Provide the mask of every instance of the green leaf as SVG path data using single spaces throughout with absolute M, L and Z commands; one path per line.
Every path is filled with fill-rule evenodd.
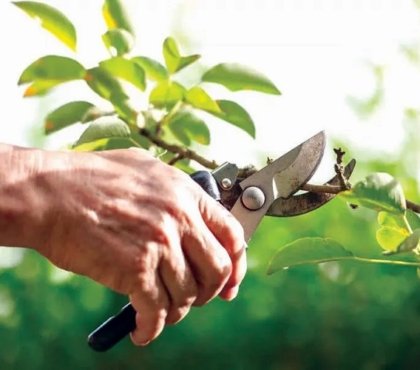
M 202 80 L 206 82 L 210 82 L 220 84 L 232 91 L 249 90 L 257 91 L 270 94 L 278 95 L 282 94 L 273 83 L 264 75 L 256 71 L 242 65 L 238 64 L 223 63 L 217 65 L 209 70 L 203 75 Z
M 89 69 L 86 74 L 85 79 L 87 83 L 98 95 L 111 102 L 121 118 L 130 123 L 135 123 L 137 119 L 137 113 L 130 105 L 127 96 L 118 80 L 102 67 L 94 67 L 96 68 Z
M 381 247 L 386 251 L 391 252 L 396 251 L 401 243 L 410 235 L 407 229 L 393 227 L 391 226 L 382 226 L 377 230 L 376 234 L 376 238 Z
M 121 57 L 116 57 L 100 62 L 100 67 L 106 70 L 109 74 L 113 76 L 124 80 L 132 84 L 136 87 L 143 91 L 145 90 L 145 74 L 143 70 L 139 65 L 132 61 Z
M 100 139 L 93 141 L 89 142 L 80 144 L 75 144 L 72 148 L 72 150 L 79 152 L 97 151 L 104 150 L 105 150 L 109 140 L 111 140 L 107 138 L 102 138 L 104 139 Z
M 112 97 L 111 101 L 119 117 L 125 121 L 126 122 L 132 125 L 136 125 L 137 123 L 138 112 L 132 107 L 127 99 L 123 96 L 119 95 L 114 95 L 116 96 Z
M 149 98 L 149 102 L 158 108 L 165 108 L 170 109 L 178 102 L 183 100 L 186 92 L 185 88 L 177 82 L 167 81 L 163 81 L 156 86 L 151 92 Z
M 24 97 L 26 97 L 41 96 L 46 94 L 53 88 L 62 83 L 61 81 L 45 80 L 37 80 L 30 84 L 26 89 L 24 93 Z
M 130 137 L 130 130 L 127 124 L 121 120 L 115 117 L 112 118 L 102 118 L 97 120 L 91 124 L 89 126 L 82 134 L 76 144 L 77 146 L 83 144 L 93 142 L 100 139 L 111 138 L 115 138 Z
M 46 134 L 50 134 L 51 133 L 78 122 L 82 122 L 85 116 L 90 109 L 95 106 L 91 103 L 84 101 L 74 101 L 61 106 L 50 113 L 48 115 L 45 120 L 44 126 Z
M 125 93 L 121 85 L 116 78 L 115 78 L 108 72 L 104 69 L 100 67 L 95 67 L 88 70 L 85 76 L 85 80 L 89 87 L 100 96 L 108 100 L 112 100 L 112 97 L 117 95 L 119 96 L 123 96 L 128 99 L 128 97 Z
M 401 243 L 396 249 L 395 251 L 389 251 L 385 254 L 389 255 L 397 253 L 412 252 L 416 254 L 416 255 L 420 255 L 420 229 L 417 229 L 403 241 Z
M 73 80 L 82 79 L 85 77 L 86 71 L 80 63 L 73 59 L 66 57 L 53 55 L 49 55 L 40 58 L 27 67 L 20 76 L 18 83 L 19 85 L 39 80 L 56 85 L 60 83 Z
M 172 117 L 170 119 L 167 126 L 175 137 L 182 143 L 187 146 L 190 146 L 192 141 L 198 142 L 203 145 L 208 145 L 210 142 L 210 132 L 207 126 L 204 121 L 199 118 L 192 113 L 188 111 L 181 111 L 176 114 Z
M 185 100 L 194 107 L 208 112 L 215 113 L 222 113 L 222 112 L 217 103 L 217 102 L 210 97 L 205 90 L 198 86 L 195 86 L 186 92 Z
M 139 147 L 140 146 L 146 149 L 150 146 L 149 142 L 143 138 L 140 142 L 136 141 L 131 137 L 125 137 L 121 138 L 119 137 L 115 138 L 109 138 L 99 139 L 91 142 L 85 143 L 79 145 L 75 145 L 71 150 L 78 151 L 97 151 L 119 149 L 135 147 Z
M 406 217 L 404 214 L 399 214 L 384 212 L 383 211 L 378 213 L 378 221 L 379 227 L 376 233 L 376 238 L 380 246 L 386 251 L 396 251 L 401 242 L 406 239 L 411 232 L 410 226 L 408 225 Z
M 102 35 L 102 39 L 105 45 L 110 52 L 115 55 L 120 56 L 130 52 L 134 44 L 134 40 L 132 35 L 127 31 L 123 29 L 111 29 Z
M 189 159 L 182 159 L 184 160 L 180 160 L 175 163 L 175 167 L 184 172 L 191 175 L 193 173 L 197 170 L 192 167 Z
M 217 117 L 232 124 L 248 133 L 251 137 L 255 138 L 256 131 L 254 123 L 252 119 L 248 113 L 245 109 L 235 102 L 226 100 L 216 100 L 219 107 L 221 109 L 221 113 L 212 113 Z
M 163 49 L 163 54 L 165 62 L 167 68 L 170 73 L 174 73 L 182 69 L 191 64 L 200 58 L 200 55 L 181 56 L 178 46 L 176 42 L 172 37 L 169 37 L 164 40 Z
M 352 252 L 344 248 L 341 244 L 334 240 L 329 238 L 312 237 L 308 237 L 293 241 L 282 248 L 275 254 L 268 267 L 267 273 L 272 274 L 276 272 L 290 267 L 308 264 L 316 264 L 333 261 L 347 260 L 351 260 L 359 262 L 374 264 L 381 264 L 412 267 L 420 267 L 420 262 L 416 262 L 401 260 L 379 259 L 355 256 Z M 420 237 L 420 230 L 415 231 L 416 236 L 410 235 L 406 240 L 407 245 L 400 247 L 412 250 L 416 248 L 415 253 L 419 252 L 417 247 Z
M 65 15 L 58 10 L 46 4 L 30 1 L 19 1 L 12 3 L 20 8 L 30 16 L 40 21 L 42 26 L 72 50 L 76 51 L 76 33 L 74 25 L 71 22 Z
M 123 29 L 127 31 L 132 34 L 134 34 L 132 26 L 127 16 L 123 5 L 120 0 L 105 0 L 102 10 L 103 17 L 108 28 L 109 29 L 117 29 L 115 28 Z
M 376 238 L 378 242 L 383 249 L 388 252 L 393 252 L 397 251 L 400 244 L 406 239 L 409 234 L 400 229 L 396 229 L 391 227 L 384 226 L 377 230 L 376 234 Z
M 100 109 L 96 106 L 93 106 L 87 110 L 83 116 L 80 122 L 83 123 L 87 123 L 95 120 L 99 118 L 112 115 L 112 113 L 111 112 L 107 112 Z
M 353 257 L 352 252 L 348 251 L 339 243 L 332 239 L 316 237 L 310 238 L 309 237 L 300 239 L 288 244 L 278 251 L 270 262 L 267 274 L 271 274 L 277 271 L 294 266 L 306 264 L 315 264 L 342 259 L 345 258 Z
M 391 213 L 383 211 L 382 211 L 378 213 L 378 215 L 377 220 L 379 225 L 382 226 L 387 226 L 407 230 L 407 225 L 404 219 L 404 215 Z
M 147 57 L 142 56 L 138 56 L 131 59 L 139 65 L 145 72 L 148 79 L 160 82 L 160 81 L 167 80 L 169 76 L 168 77 L 168 72 L 164 66 L 157 61 Z
M 413 230 L 418 229 L 420 229 L 420 218 L 418 214 L 413 211 L 409 209 L 407 209 L 406 212 L 406 216 L 409 224 Z
M 406 204 L 403 190 L 399 182 L 389 174 L 385 173 L 375 173 L 368 176 L 363 180 L 355 184 L 351 190 L 340 193 L 340 195 L 346 200 L 352 203 L 379 211 L 384 211 L 394 213 L 404 213 L 406 209 Z

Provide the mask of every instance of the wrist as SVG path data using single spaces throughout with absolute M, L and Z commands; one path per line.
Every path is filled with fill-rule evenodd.
M 35 149 L 30 149 L 0 144 L 0 245 L 37 248 L 45 234 L 46 217 L 48 205 L 46 194 L 46 190 L 43 185 L 42 176 L 40 176 L 43 165 L 45 155 L 43 151 Z

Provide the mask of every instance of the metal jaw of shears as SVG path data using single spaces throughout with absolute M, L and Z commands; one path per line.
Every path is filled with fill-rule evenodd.
M 260 222 L 265 215 L 281 217 L 289 217 L 307 213 L 323 205 L 332 199 L 335 195 L 326 193 L 315 193 L 307 192 L 302 194 L 294 195 L 314 174 L 323 156 L 325 145 L 325 132 L 320 132 L 250 176 L 244 179 L 237 178 L 239 171 L 236 165 L 226 162 L 212 173 L 220 191 L 220 201 L 238 220 L 243 226 L 246 240 L 249 240 Z M 346 167 L 344 173 L 346 177 L 350 177 L 356 162 L 352 160 Z M 336 175 L 327 184 L 338 184 L 339 180 Z
M 333 198 L 335 194 L 315 193 L 308 192 L 294 195 L 312 176 L 318 167 L 323 155 L 325 146 L 325 132 L 320 132 L 272 162 L 260 170 L 245 178 L 240 178 L 238 167 L 230 163 L 225 163 L 211 173 L 204 171 L 197 172 L 191 176 L 207 193 L 217 200 L 234 215 L 243 227 L 246 241 L 250 239 L 262 219 L 265 215 L 283 217 L 294 216 L 309 212 L 321 206 Z M 131 304 L 127 304 L 119 313 L 110 318 L 90 334 L 88 338 L 89 345 L 96 351 L 106 351 L 128 334 L 135 329 L 135 317 L 136 313 Z M 346 166 L 344 175 L 348 178 L 354 169 L 355 161 L 353 160 Z M 340 180 L 335 176 L 327 183 L 336 185 Z

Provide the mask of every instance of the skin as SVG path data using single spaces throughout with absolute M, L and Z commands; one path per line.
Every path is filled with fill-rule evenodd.
M 130 335 L 136 345 L 144 345 L 155 339 L 166 325 L 178 322 L 187 314 L 191 307 L 204 305 L 217 296 L 230 301 L 235 297 L 246 270 L 243 229 L 231 214 L 209 196 L 188 176 L 154 158 L 146 151 L 135 149 L 90 153 L 58 152 L 19 148 L 0 144 L 0 245 L 33 248 L 60 268 L 88 277 L 120 293 L 128 295 L 137 312 L 136 319 L 137 329 Z

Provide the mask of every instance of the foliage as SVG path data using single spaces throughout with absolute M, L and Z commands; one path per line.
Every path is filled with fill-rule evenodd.
M 418 226 L 420 218 L 409 210 L 411 224 L 408 220 L 405 196 L 401 184 L 390 175 L 386 173 L 373 173 L 355 184 L 352 189 L 340 193 L 341 197 L 352 203 L 372 209 L 378 212 L 378 221 L 379 227 L 376 233 L 376 237 L 386 256 L 404 252 L 410 252 L 411 261 L 391 259 L 382 259 L 361 257 L 354 254 L 335 241 L 328 238 L 303 238 L 285 246 L 278 251 L 270 263 L 268 270 L 269 274 L 288 267 L 298 265 L 310 263 L 318 263 L 350 259 L 362 262 L 420 267 L 420 262 L 418 258 L 420 249 L 419 244 L 420 229 L 412 230 L 412 225 Z
M 25 91 L 25 96 L 43 95 L 58 85 L 71 80 L 84 80 L 93 91 L 113 106 L 114 110 L 110 112 L 83 101 L 74 101 L 57 108 L 46 117 L 44 126 L 46 135 L 81 121 L 89 125 L 74 145 L 75 150 L 101 150 L 115 147 L 115 139 L 121 139 L 124 147 L 133 145 L 150 149 L 152 144 L 163 143 L 166 150 L 173 144 L 189 147 L 195 143 L 206 145 L 211 144 L 211 133 L 206 123 L 195 111 L 203 111 L 234 125 L 255 138 L 255 127 L 251 117 L 242 106 L 232 101 L 213 99 L 203 86 L 205 82 L 219 84 L 232 91 L 251 90 L 277 95 L 281 93 L 266 76 L 240 64 L 221 63 L 205 71 L 195 86 L 187 87 L 176 80 L 176 74 L 199 60 L 201 55 L 182 55 L 174 38 L 167 36 L 162 45 L 164 65 L 148 56 L 131 56 L 130 52 L 135 38 L 132 25 L 125 14 L 123 5 L 118 1 L 104 1 L 103 16 L 108 29 L 101 39 L 112 56 L 108 59 L 99 62 L 97 67 L 87 68 L 77 61 L 67 57 L 51 55 L 39 58 L 24 70 L 18 84 L 31 84 Z M 406 205 L 404 193 L 398 181 L 387 173 L 376 173 L 359 182 L 350 190 L 344 192 L 340 195 L 353 203 L 380 211 L 399 214 L 405 222 L 406 229 L 382 225 L 377 234 L 379 244 L 388 252 L 397 253 L 408 248 L 400 246 L 413 233 L 405 216 Z M 64 43 L 70 36 L 63 39 L 62 34 L 71 34 L 76 49 L 76 34 L 71 22 L 62 13 L 40 3 L 27 1 L 14 3 L 32 16 L 37 16 L 55 27 L 44 27 Z M 323 261 L 326 250 L 333 254 L 335 244 L 323 241 L 310 244 L 312 250 L 308 249 L 309 244 L 305 240 L 293 246 L 295 259 L 298 254 L 303 258 L 298 263 Z M 148 106 L 135 110 L 123 82 L 127 82 L 142 92 L 148 93 Z M 175 165 L 185 151 L 180 150 L 161 157 L 167 162 Z M 283 259 L 290 246 L 278 252 L 274 260 Z M 307 253 L 319 254 L 317 258 L 304 258 Z M 188 160 L 180 163 L 183 169 L 190 165 Z M 277 264 L 272 262 L 270 268 L 271 273 Z M 142 135 L 146 136 L 149 142 L 138 138 Z
M 108 29 L 102 37 L 103 42 L 111 56 L 94 67 L 86 67 L 76 60 L 67 56 L 49 55 L 38 59 L 24 70 L 19 80 L 19 84 L 30 84 L 25 91 L 24 96 L 39 96 L 68 81 L 77 80 L 85 83 L 112 107 L 112 111 L 96 107 L 91 102 L 74 101 L 57 108 L 47 116 L 44 127 L 46 134 L 50 134 L 70 125 L 82 122 L 90 125 L 74 145 L 77 150 L 79 145 L 101 140 L 101 145 L 92 145 L 92 148 L 106 149 L 108 141 L 121 137 L 121 132 L 130 134 L 122 136 L 129 138 L 130 145 L 149 148 L 151 144 L 145 144 L 145 140 L 138 140 L 139 129 L 146 129 L 152 138 L 164 139 L 166 143 L 190 146 L 194 143 L 210 145 L 210 130 L 198 111 L 211 114 L 243 130 L 254 137 L 255 129 L 252 119 L 243 107 L 234 101 L 213 99 L 205 88 L 205 83 L 214 83 L 224 86 L 232 91 L 251 90 L 277 95 L 281 93 L 269 79 L 247 67 L 237 64 L 221 63 L 205 71 L 196 83 L 187 87 L 177 80 L 177 73 L 189 67 L 200 59 L 200 55 L 183 55 L 175 39 L 169 36 L 163 41 L 162 50 L 164 64 L 147 56 L 130 54 L 135 38 L 132 25 L 125 13 L 123 5 L 118 1 L 104 1 L 103 16 Z M 32 16 L 41 19 L 45 28 L 68 46 L 71 38 L 71 48 L 76 49 L 76 31 L 70 20 L 57 10 L 41 3 L 24 1 L 13 3 Z M 132 106 L 133 99 L 124 83 L 128 83 L 148 97 L 145 106 Z M 118 126 L 121 130 L 109 130 L 109 125 Z M 165 161 L 171 161 L 174 156 L 165 156 Z M 124 130 L 121 121 L 128 127 Z M 108 125 L 103 130 L 102 125 Z
M 0 358 L 0 367 L 8 369 L 39 368 L 135 368 L 141 365 L 143 369 L 188 368 L 271 369 L 284 368 L 302 369 L 333 368 L 410 368 L 420 361 L 419 354 L 413 345 L 419 334 L 419 285 L 410 266 L 419 266 L 420 221 L 418 216 L 407 208 L 406 196 L 400 183 L 390 175 L 402 163 L 361 163 L 358 170 L 370 174 L 340 195 L 343 199 L 362 207 L 353 211 L 342 202 L 332 202 L 316 212 L 290 220 L 278 219 L 264 220 L 253 239 L 249 253 L 250 271 L 239 298 L 229 306 L 216 302 L 192 313 L 182 324 L 166 330 L 161 339 L 142 351 L 123 344 L 105 357 L 90 352 L 81 338 L 105 317 L 119 308 L 125 299 L 85 279 L 63 273 L 31 253 L 25 253 L 16 268 L 3 268 L 2 276 L 9 286 L 0 290 L 0 318 L 3 324 L 0 329 L 4 352 Z M 47 114 L 44 124 L 46 134 L 51 134 L 79 122 L 88 126 L 71 148 L 75 150 L 98 150 L 133 146 L 155 149 L 157 139 L 180 148 L 211 144 L 211 128 L 205 120 L 207 114 L 217 117 L 255 137 L 256 128 L 248 112 L 236 102 L 213 98 L 206 90 L 206 83 L 216 83 L 232 91 L 249 90 L 279 95 L 280 91 L 267 77 L 239 64 L 221 63 L 203 72 L 200 79 L 190 86 L 184 86 L 177 77 L 180 70 L 186 71 L 201 59 L 199 55 L 183 55 L 175 39 L 167 37 L 162 44 L 163 63 L 145 55 L 130 55 L 135 39 L 134 28 L 125 13 L 123 3 L 118 0 L 105 1 L 102 12 L 107 29 L 101 39 L 111 56 L 91 68 L 68 56 L 50 55 L 39 58 L 23 71 L 18 83 L 28 85 L 24 96 L 40 96 L 65 83 L 74 80 L 84 84 L 104 100 L 104 108 L 87 101 L 71 101 Z M 58 10 L 37 2 L 24 1 L 13 3 L 31 16 L 41 20 L 41 25 L 72 50 L 77 48 L 76 31 L 70 20 Z M 177 153 L 167 152 L 161 159 L 192 172 L 191 158 L 178 158 Z M 275 280 L 262 275 L 270 258 L 269 272 L 283 271 Z M 142 107 L 130 94 L 133 90 L 146 97 L 147 103 Z M 363 267 L 353 261 L 372 263 Z M 277 250 L 280 241 L 286 245 Z M 41 288 L 48 284 L 52 289 Z

